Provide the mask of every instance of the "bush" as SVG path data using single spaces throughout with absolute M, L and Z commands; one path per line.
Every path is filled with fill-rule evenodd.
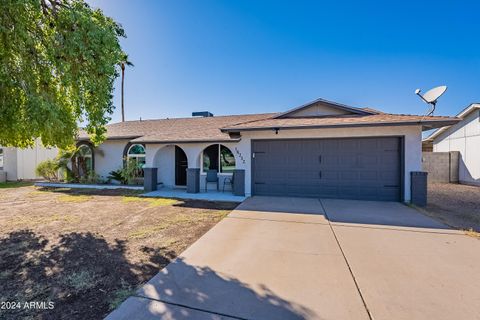
M 36 167 L 36 175 L 41 176 L 45 179 L 49 181 L 58 181 L 58 175 L 59 165 L 57 161 L 53 160 L 46 160 L 42 162 Z
M 109 174 L 108 179 L 110 180 L 114 180 L 119 182 L 122 184 L 126 184 L 128 183 L 128 179 L 126 179 L 123 175 L 123 170 L 121 169 L 117 169 L 119 170 L 111 171 Z
M 141 176 L 142 170 L 142 165 L 138 163 L 133 159 L 129 159 L 126 163 L 125 166 L 122 171 L 122 175 L 126 181 L 130 184 L 134 184 L 138 183 L 137 179 Z
M 90 171 L 88 174 L 88 175 L 80 177 L 79 182 L 83 184 L 98 184 L 103 183 L 103 182 L 99 175 L 94 172 L 95 171 Z

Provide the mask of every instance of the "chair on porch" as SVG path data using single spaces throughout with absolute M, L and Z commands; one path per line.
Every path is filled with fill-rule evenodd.
M 218 174 L 217 170 L 207 170 L 206 175 L 205 192 L 207 192 L 208 183 L 216 183 L 217 187 L 217 191 L 219 191 L 219 181 Z
M 225 192 L 225 186 L 226 184 L 230 184 L 231 186 L 232 191 L 233 191 L 233 187 L 235 178 L 235 172 L 233 172 L 232 176 L 229 178 L 224 178 L 223 183 L 223 188 L 222 192 Z

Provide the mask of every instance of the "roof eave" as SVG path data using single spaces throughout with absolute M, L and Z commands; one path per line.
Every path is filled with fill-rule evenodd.
M 460 122 L 466 116 L 467 116 L 474 110 L 480 109 L 480 103 L 471 103 L 470 105 L 461 111 L 456 115 L 456 117 L 460 118 Z M 448 127 L 441 127 L 432 133 L 431 135 L 424 139 L 424 141 L 432 141 L 445 131 L 448 130 Z
M 143 137 L 138 135 L 134 135 L 132 136 L 114 136 L 108 137 L 105 139 L 106 141 L 111 140 L 129 140 L 136 139 L 141 137 Z M 89 141 L 91 140 L 90 137 L 77 137 L 76 140 L 77 141 L 79 142 L 84 141 Z
M 262 131 L 277 130 L 308 129 L 331 128 L 357 127 L 361 127 L 390 126 L 402 126 L 421 125 L 423 130 L 429 130 L 433 128 L 448 126 L 458 123 L 460 119 L 450 120 L 433 120 L 427 121 L 393 122 L 360 123 L 346 124 L 315 125 L 295 126 L 276 126 L 260 127 L 238 128 L 225 128 L 221 130 L 224 132 L 230 132 L 253 131 Z
M 240 139 L 220 139 L 198 140 L 171 140 L 149 139 L 138 139 L 132 140 L 132 142 L 150 144 L 174 144 L 189 143 L 187 144 L 194 143 L 225 143 L 234 142 L 238 142 L 242 139 L 238 138 Z

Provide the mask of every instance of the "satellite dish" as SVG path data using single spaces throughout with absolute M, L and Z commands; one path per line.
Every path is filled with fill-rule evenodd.
M 419 96 L 423 101 L 432 106 L 431 107 L 426 115 L 428 116 L 433 115 L 433 113 L 435 109 L 437 101 L 440 96 L 444 94 L 447 89 L 447 86 L 439 86 L 434 88 L 433 88 L 428 91 L 424 94 L 422 96 L 420 88 L 415 90 L 415 94 Z

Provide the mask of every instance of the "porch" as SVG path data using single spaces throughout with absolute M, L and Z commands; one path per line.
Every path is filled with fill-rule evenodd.
M 225 192 L 213 190 L 208 190 L 207 192 L 203 189 L 198 193 L 188 193 L 186 188 L 161 187 L 157 190 L 153 191 L 142 194 L 141 196 L 146 197 L 176 198 L 181 199 L 205 200 L 210 201 L 240 202 L 242 202 L 248 197 L 244 196 L 238 196 L 234 195 L 231 191 L 225 191 Z

